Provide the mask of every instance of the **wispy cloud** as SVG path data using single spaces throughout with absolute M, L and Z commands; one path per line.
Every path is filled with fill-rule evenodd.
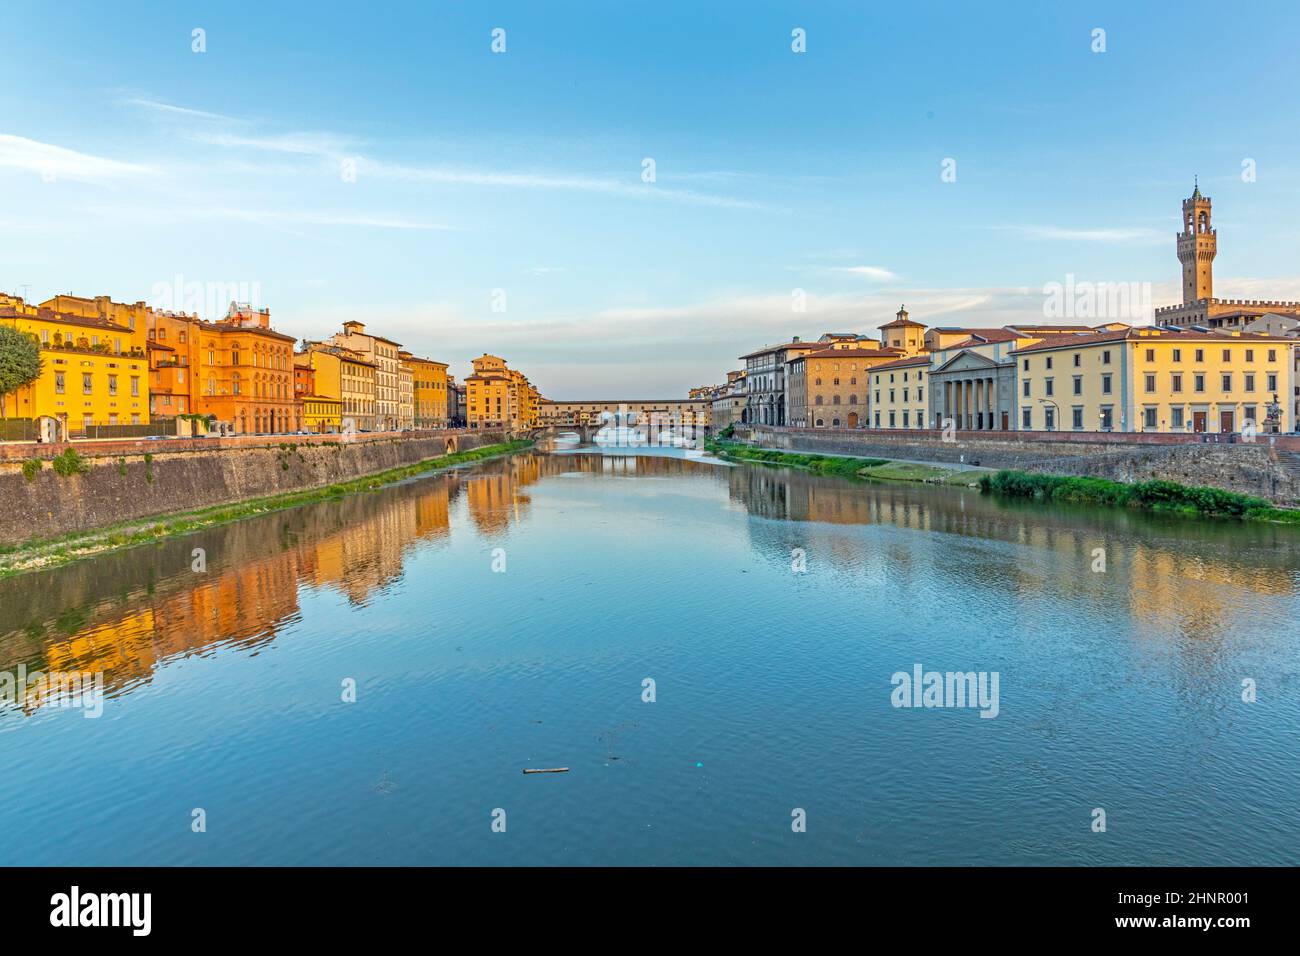
M 825 267 L 824 271 L 850 274 L 860 276 L 878 281 L 893 281 L 899 278 L 897 274 L 883 267 L 866 265 L 858 266 L 832 267 Z
M 1016 233 L 1027 238 L 1058 241 L 1114 243 L 1151 243 L 1165 240 L 1167 236 L 1166 232 L 1148 228 L 1073 228 L 1044 225 L 1003 225 L 989 227 L 994 229 Z
M 577 172 L 542 170 L 516 170 L 436 164 L 423 165 L 395 162 L 363 153 L 364 141 L 348 134 L 325 131 L 275 131 L 263 123 L 175 105 L 135 95 L 119 102 L 144 112 L 156 121 L 164 123 L 188 140 L 225 149 L 263 151 L 324 158 L 335 161 L 356 160 L 358 176 L 402 182 L 460 186 L 595 193 L 645 200 L 659 200 L 724 209 L 757 209 L 762 205 L 755 201 L 722 194 L 641 182 L 637 173 L 627 179 Z M 715 172 L 699 176 L 707 182 L 733 182 L 747 178 L 741 173 Z
M 220 205 L 188 206 L 180 204 L 172 207 L 158 208 L 104 206 L 94 207 L 87 211 L 114 221 L 141 221 L 156 224 L 195 221 L 233 221 L 269 225 L 300 225 L 378 228 L 382 229 L 428 231 L 457 231 L 458 227 L 395 216 L 282 209 L 259 209 Z
M 138 109 L 155 116 L 171 120 L 207 121 L 229 124 L 244 124 L 248 121 L 212 112 L 180 106 L 142 97 L 127 97 L 120 100 L 121 104 Z
M 151 166 L 119 161 L 13 135 L 0 134 L 0 167 L 23 169 L 50 178 L 95 183 L 124 178 L 150 175 L 157 171 Z
M 493 187 L 514 189 L 570 191 L 607 194 L 642 199 L 660 199 L 721 208 L 742 209 L 758 209 L 760 204 L 749 200 L 620 179 L 582 174 L 536 171 L 511 171 L 495 169 L 442 166 L 416 166 L 365 159 L 358 164 L 359 175 L 423 183 Z

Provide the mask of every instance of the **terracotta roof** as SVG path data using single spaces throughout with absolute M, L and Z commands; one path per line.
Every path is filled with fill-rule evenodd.
M 973 345 L 1008 342 L 1023 337 L 1023 334 L 1007 329 L 973 329 L 968 331 L 971 337 L 959 343 L 945 347 L 947 349 L 969 347 Z
M 1053 325 L 1029 323 L 1018 323 L 1003 327 L 1009 329 L 1048 332 L 1052 331 L 1065 332 L 1088 332 L 1097 330 L 1097 326 L 1079 325 Z
M 908 367 L 921 366 L 928 366 L 932 358 L 928 355 L 921 355 L 915 356 L 873 366 L 869 370 L 871 374 L 881 371 Z
M 94 318 L 56 312 L 45 307 L 40 307 L 37 314 L 20 312 L 11 307 L 0 307 L 0 317 L 59 323 L 131 334 L 132 330 L 127 326 L 119 325 L 97 317 Z
M 1263 333 L 1246 333 L 1234 334 L 1228 330 L 1214 330 L 1206 332 L 1161 329 L 1153 327 L 1143 327 L 1076 335 L 1065 335 L 1048 337 L 1039 342 L 1013 350 L 1017 353 L 1102 344 L 1113 342 L 1175 341 L 1194 343 L 1227 343 L 1242 342 L 1247 343 L 1272 342 L 1293 344 L 1294 340 L 1283 336 L 1274 336 Z
M 792 361 L 804 359 L 843 358 L 867 358 L 872 357 L 895 356 L 900 355 L 900 350 L 893 348 L 874 349 L 854 348 L 844 348 L 838 349 L 828 348 L 800 356 Z
M 275 331 L 269 328 L 258 326 L 247 326 L 224 321 L 212 322 L 200 320 L 198 324 L 201 330 L 219 332 L 235 332 L 274 337 L 291 342 L 296 341 L 295 337 Z

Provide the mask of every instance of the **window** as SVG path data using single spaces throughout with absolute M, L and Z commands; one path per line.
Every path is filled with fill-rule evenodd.
M 1267 390 L 1274 393 L 1277 389 L 1277 373 L 1267 373 Z
M 65 373 L 61 371 L 55 372 L 55 389 L 57 394 L 65 394 Z
M 89 373 L 83 373 L 83 394 L 88 395 L 92 394 L 92 375 Z
M 1157 408 L 1153 406 L 1149 406 L 1144 409 L 1144 427 L 1151 429 L 1157 428 Z
M 1032 429 L 1032 407 L 1027 406 L 1022 409 L 1022 427 L 1027 430 Z
M 1029 369 L 1029 359 L 1023 359 L 1023 370 L 1027 372 Z
M 1232 373 L 1223 373 L 1221 376 L 1221 383 L 1222 391 L 1227 392 L 1232 392 Z
M 1156 375 L 1149 373 L 1144 375 L 1144 388 L 1147 393 L 1152 393 L 1156 391 Z
M 1072 409 L 1072 427 L 1076 430 L 1082 430 L 1084 426 L 1083 419 L 1084 412 L 1082 406 L 1074 406 Z
M 1054 380 L 1050 378 L 1044 380 L 1045 394 L 1051 397 L 1054 393 Z
M 1194 357 L 1194 361 L 1199 364 L 1204 362 L 1204 350 L 1199 348 L 1195 350 Z
M 1077 367 L 1081 367 L 1081 354 L 1076 352 L 1073 356 L 1073 366 L 1077 368 Z
M 1269 349 L 1267 355 L 1267 360 L 1270 364 L 1276 362 L 1276 349 Z
M 1082 376 L 1073 376 L 1073 395 L 1082 395 Z
M 1254 361 L 1254 349 L 1247 349 L 1245 352 L 1245 361 L 1249 363 Z
M 1231 350 L 1225 347 L 1222 351 L 1222 361 L 1225 363 L 1229 363 L 1231 360 Z
M 1031 391 L 1031 385 L 1030 380 L 1027 379 L 1022 382 L 1022 395 L 1025 397 L 1030 397 Z
M 1147 348 L 1145 351 L 1145 362 L 1155 362 L 1155 352 L 1154 348 Z
M 1112 375 L 1108 373 L 1102 375 L 1102 394 L 1112 394 Z
M 1171 428 L 1180 429 L 1184 427 L 1184 409 L 1181 407 L 1175 407 L 1171 409 Z
M 1111 406 L 1103 406 L 1100 411 L 1100 423 L 1103 430 L 1110 430 L 1113 426 L 1113 410 Z
M 1255 391 L 1255 375 L 1252 373 L 1244 373 L 1244 391 L 1251 392 Z
M 1202 394 L 1205 390 L 1205 373 L 1196 373 L 1194 376 L 1194 391 Z
M 1104 350 L 1102 353 L 1102 364 L 1110 364 L 1111 358 L 1111 354 L 1110 350 Z
M 1181 373 L 1171 373 L 1171 391 L 1175 393 L 1181 393 L 1183 389 L 1183 378 Z
M 1181 362 L 1182 358 L 1181 348 L 1174 348 L 1172 351 L 1172 360 L 1175 362 Z
M 1046 363 L 1045 367 L 1049 370 L 1053 368 L 1053 357 L 1049 355 L 1045 358 Z

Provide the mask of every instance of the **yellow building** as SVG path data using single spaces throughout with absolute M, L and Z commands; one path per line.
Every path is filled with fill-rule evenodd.
M 1204 332 L 1145 327 L 1075 336 L 1053 336 L 1015 350 L 1020 429 L 1044 429 L 1047 409 L 1060 410 L 1053 416 L 1062 430 L 1085 431 L 1223 433 L 1241 432 L 1250 421 L 1262 433 L 1271 403 L 1280 404 L 1280 431 L 1295 428 L 1291 403 L 1286 400 L 1294 388 L 1291 353 L 1295 340 L 1279 336 L 1235 331 Z
M 294 361 L 314 371 L 314 390 L 317 396 L 339 401 L 342 431 L 375 431 L 377 422 L 377 366 L 352 350 L 323 343 L 310 343 L 306 350 L 295 355 Z
M 869 372 L 870 412 L 870 427 L 880 429 L 903 428 L 926 428 L 928 423 L 929 393 L 928 374 L 932 358 L 924 353 L 875 365 Z
M 93 426 L 149 424 L 149 389 L 146 326 L 140 321 L 133 327 L 103 318 L 63 313 L 45 305 L 36 307 L 15 296 L 0 295 L 0 322 L 27 334 L 41 346 L 41 373 L 36 382 L 6 397 L 6 416 L 20 418 L 52 417 L 62 421 L 69 435 L 83 434 Z
M 536 426 L 540 420 L 541 397 L 523 373 L 508 368 L 504 359 L 489 353 L 471 361 L 475 372 L 465 379 L 466 423 L 470 429 L 502 428 L 518 430 Z
M 317 395 L 303 396 L 302 403 L 303 428 L 314 434 L 336 434 L 341 431 L 342 413 L 342 404 L 340 400 Z
M 413 423 L 415 428 L 442 428 L 448 426 L 448 364 L 414 356 L 404 350 L 400 355 L 403 366 L 409 370 L 411 376 L 413 400 Z
M 147 330 L 149 370 L 150 416 L 155 420 L 196 413 L 199 393 L 198 379 L 195 373 L 199 363 L 197 341 L 194 331 L 199 316 L 155 310 L 142 301 L 131 303 L 116 302 L 108 296 L 88 297 L 60 294 L 42 304 L 58 312 L 90 318 L 97 318 L 130 328 Z

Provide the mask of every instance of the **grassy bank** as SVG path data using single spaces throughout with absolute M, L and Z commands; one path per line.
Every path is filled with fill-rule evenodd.
M 326 499 L 375 489 L 437 470 L 512 453 L 531 447 L 531 440 L 515 440 L 439 457 L 318 488 L 286 493 L 147 519 L 137 519 L 94 530 L 79 532 L 48 539 L 32 539 L 19 545 L 0 548 L 0 578 L 37 570 L 44 570 L 84 558 L 225 524 L 264 513 L 282 510 Z
M 1113 507 L 1125 507 L 1245 520 L 1273 521 L 1300 525 L 1300 512 L 1276 508 L 1264 499 L 1218 488 L 1189 486 L 1170 481 L 1154 480 L 1126 483 L 1103 478 L 1048 475 L 1012 470 L 1003 470 L 980 477 L 979 483 L 982 491 L 1014 498 L 1075 503 Z
M 705 445 L 707 450 L 718 457 L 729 460 L 801 468 L 815 474 L 854 478 L 858 478 L 863 469 L 888 464 L 886 459 L 837 457 L 809 454 L 784 452 L 768 449 L 757 448 L 740 443 L 707 439 Z
M 860 473 L 861 476 L 881 480 L 914 482 L 972 487 L 983 472 L 972 469 L 963 469 L 912 462 L 891 461 L 882 465 L 864 468 Z

